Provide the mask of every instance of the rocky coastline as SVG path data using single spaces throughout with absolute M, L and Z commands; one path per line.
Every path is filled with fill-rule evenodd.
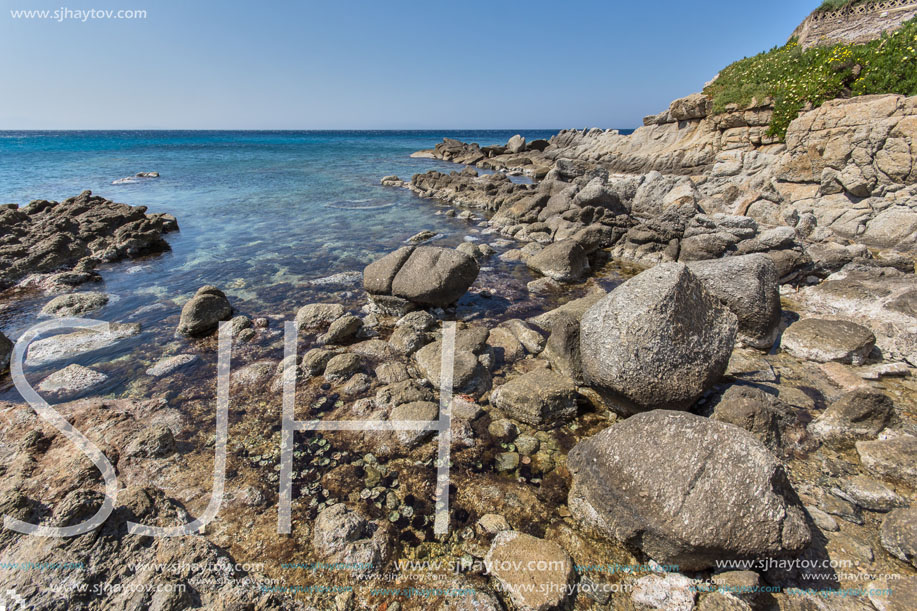
M 82 565 L 71 573 L 4 572 L 0 581 L 41 609 L 429 609 L 904 610 L 917 600 L 917 240 L 917 98 L 889 95 L 831 101 L 794 119 L 783 142 L 767 134 L 772 109 L 767 101 L 714 114 L 710 100 L 697 93 L 674 102 L 630 135 L 599 129 L 562 131 L 550 139 L 484 147 L 449 139 L 415 155 L 465 166 L 381 181 L 385 187 L 407 189 L 479 230 L 479 239 L 451 249 L 430 245 L 436 227 L 365 267 L 355 300 L 306 303 L 290 315 L 298 334 L 296 359 L 282 360 L 281 322 L 261 312 L 242 312 L 220 287 L 203 285 L 182 307 L 175 330 L 184 352 L 164 350 L 138 375 L 137 398 L 84 398 L 55 407 L 111 458 L 122 484 L 114 513 L 98 531 L 66 540 L 0 533 L 0 559 Z M 71 288 L 93 279 L 96 265 L 167 250 L 163 234 L 177 229 L 176 219 L 85 194 L 64 201 L 0 207 L 0 289 L 33 285 L 56 295 L 45 307 L 48 316 L 85 314 L 104 304 L 105 295 Z M 18 519 L 62 527 L 86 519 L 102 502 L 100 473 L 62 435 L 23 404 L 2 403 L 0 508 Z M 158 538 L 127 534 L 128 520 L 170 527 L 202 514 L 212 487 L 215 417 L 212 379 L 204 382 L 193 373 L 214 363 L 217 329 L 230 323 L 234 350 L 228 456 L 229 483 L 221 514 L 200 537 Z M 297 433 L 293 459 L 293 533 L 277 535 L 281 391 L 290 373 L 297 382 L 297 419 L 429 423 L 415 430 Z M 472 290 L 481 301 L 500 297 L 481 273 L 495 258 L 531 269 L 530 293 L 557 295 L 561 305 L 524 318 L 464 317 L 456 304 Z M 38 340 L 25 357 L 34 364 L 59 362 L 135 336 L 138 326 L 122 324 Z M 444 396 L 451 396 L 449 533 L 434 533 L 439 418 Z M 47 393 L 84 397 L 104 374 L 74 364 L 43 381 Z M 456 321 L 451 389 L 441 388 L 446 321 Z M 612 264 L 626 279 L 608 292 L 599 284 Z M 92 590 L 115 575 L 122 589 L 101 600 Z M 8 368 L 12 342 L 0 333 L 0 372 Z M 154 581 L 183 586 L 151 592 L 139 587 Z M 426 595 L 391 594 L 426 587 Z

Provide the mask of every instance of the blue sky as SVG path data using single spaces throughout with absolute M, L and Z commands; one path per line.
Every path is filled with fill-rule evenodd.
M 383 129 L 636 127 L 644 115 L 662 111 L 671 99 L 693 93 L 729 62 L 785 42 L 792 30 L 819 2 L 800 0 L 683 2 L 557 1 L 487 2 L 308 0 L 190 0 L 0 0 L 0 129 Z M 144 9 L 146 20 L 71 20 L 13 19 L 10 9 Z

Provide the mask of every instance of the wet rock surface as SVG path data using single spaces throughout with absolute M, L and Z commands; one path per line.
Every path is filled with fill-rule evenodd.
M 8 206 L 0 207 L 0 225 L 3 229 L 0 239 L 0 289 L 7 288 L 28 274 L 45 273 L 76 267 L 83 272 L 90 271 L 103 262 L 110 262 L 168 250 L 169 246 L 162 237 L 166 233 L 179 229 L 174 217 L 162 214 L 147 215 L 145 206 L 130 206 L 109 201 L 85 191 L 78 196 L 59 202 L 39 200 L 21 208 Z

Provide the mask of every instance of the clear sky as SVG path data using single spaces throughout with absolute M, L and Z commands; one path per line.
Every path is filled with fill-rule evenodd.
M 820 1 L 816 0 L 708 1 L 490 1 L 222 0 L 0 0 L 0 129 L 384 129 L 636 127 L 644 115 L 664 110 L 670 100 L 697 91 L 727 63 L 784 43 L 793 29 Z M 145 9 L 146 19 L 14 19 L 10 10 L 70 9 Z

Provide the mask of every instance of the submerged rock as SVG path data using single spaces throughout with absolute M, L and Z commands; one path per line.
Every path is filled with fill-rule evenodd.
M 41 311 L 42 315 L 58 317 L 77 317 L 94 311 L 103 307 L 108 303 L 109 299 L 108 295 L 98 292 L 82 292 L 58 296 L 53 299 L 44 306 Z
M 192 337 L 201 337 L 207 335 L 217 329 L 221 321 L 225 321 L 231 318 L 233 310 L 225 294 L 215 287 L 207 285 L 198 290 L 194 297 L 185 304 L 182 310 L 177 333 Z
M 125 339 L 140 334 L 141 328 L 139 323 L 130 324 L 110 323 L 107 331 L 83 330 L 44 338 L 31 343 L 28 349 L 25 362 L 27 366 L 36 366 L 62 360 L 66 360 L 78 355 L 107 348 Z
M 580 348 L 584 374 L 589 385 L 624 396 L 638 408 L 649 409 L 656 407 L 687 408 L 724 375 L 734 346 L 737 326 L 736 316 L 706 290 L 700 280 L 683 264 L 667 263 L 648 270 L 622 284 L 588 310 L 581 320 Z
M 47 393 L 50 397 L 61 400 L 66 400 L 88 392 L 103 384 L 109 379 L 106 374 L 77 364 L 71 364 L 65 368 L 50 375 L 39 384 L 38 390 Z
M 657 410 L 636 415 L 576 445 L 567 459 L 573 478 L 568 504 L 575 518 L 592 531 L 640 549 L 656 562 L 678 565 L 683 570 L 699 570 L 713 566 L 720 560 L 796 555 L 809 544 L 811 537 L 801 505 L 784 472 L 784 468 L 759 440 L 737 427 L 687 413 Z
M 197 362 L 200 358 L 196 355 L 188 354 L 182 354 L 164 358 L 160 360 L 150 368 L 146 370 L 146 374 L 155 377 L 160 377 L 168 375 L 180 369 Z

